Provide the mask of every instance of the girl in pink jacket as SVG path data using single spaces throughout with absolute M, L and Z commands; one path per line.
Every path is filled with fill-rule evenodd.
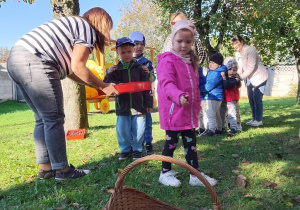
M 199 78 L 197 66 L 198 66 L 198 60 L 191 48 L 194 42 L 194 38 L 196 30 L 194 24 L 187 20 L 178 20 L 175 24 L 172 30 L 171 38 L 172 42 L 172 47 L 171 51 L 158 55 L 157 75 L 158 81 L 158 85 L 157 90 L 158 96 L 160 124 L 162 129 L 166 130 L 166 139 L 162 154 L 166 156 L 172 157 L 177 145 L 180 134 L 183 141 L 185 156 L 187 163 L 199 171 L 199 169 L 196 146 L 196 139 L 195 130 L 198 126 L 198 115 L 201 108 L 200 101 L 200 92 L 198 88 Z M 181 183 L 175 176 L 175 172 L 171 170 L 171 163 L 166 162 L 162 162 L 162 170 L 158 181 L 164 185 L 178 187 Z M 204 186 L 202 182 L 195 176 L 190 173 L 190 185 L 195 186 Z M 218 182 L 214 179 L 209 177 L 202 173 L 202 174 L 212 186 Z

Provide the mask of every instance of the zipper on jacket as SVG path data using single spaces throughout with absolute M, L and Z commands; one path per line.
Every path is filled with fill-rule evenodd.
M 193 104 L 194 106 L 195 95 L 193 82 L 189 66 L 188 65 L 187 63 L 186 65 L 187 69 L 190 81 L 190 82 L 192 89 L 192 97 L 191 112 L 191 122 L 194 129 L 195 127 L 193 119 L 195 117 L 193 116 L 194 112 L 193 114 L 194 107 Z
M 169 111 L 170 116 L 169 121 L 169 125 L 171 123 L 172 115 L 173 115 L 174 107 L 175 103 L 173 101 L 170 108 L 170 113 Z
M 130 107 L 129 108 L 130 114 L 132 117 L 132 93 L 129 93 L 130 101 Z M 132 66 L 129 66 L 128 71 L 128 79 L 130 83 L 131 81 L 131 75 L 130 70 Z

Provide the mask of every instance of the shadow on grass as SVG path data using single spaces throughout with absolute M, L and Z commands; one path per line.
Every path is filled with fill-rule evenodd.
M 25 103 L 22 103 L 14 101 L 5 101 L 7 102 L 0 103 L 0 115 L 2 114 L 6 114 L 19 111 L 25 111 L 30 110 L 29 106 Z

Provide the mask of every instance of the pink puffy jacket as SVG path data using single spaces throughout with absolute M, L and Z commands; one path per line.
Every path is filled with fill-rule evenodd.
M 165 53 L 158 55 L 157 75 L 158 83 L 157 89 L 158 97 L 158 106 L 160 121 L 161 128 L 165 130 L 179 131 L 180 130 L 186 130 L 198 127 L 198 115 L 201 108 L 200 102 L 201 102 L 200 96 L 200 92 L 198 87 L 199 83 L 199 77 L 198 72 L 195 72 L 192 64 L 187 64 L 183 62 L 180 58 L 171 52 L 165 52 Z M 189 104 L 186 106 L 180 106 L 180 96 L 183 94 L 189 94 L 188 100 Z

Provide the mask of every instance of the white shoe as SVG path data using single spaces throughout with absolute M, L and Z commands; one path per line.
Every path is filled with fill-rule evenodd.
M 256 127 L 263 125 L 262 121 L 254 121 L 250 124 L 248 125 Z
M 253 119 L 249 121 L 245 124 L 248 125 L 249 125 L 253 123 L 255 121 Z
M 165 173 L 160 172 L 159 182 L 164 185 L 167 186 L 179 187 L 181 184 L 181 183 L 174 175 L 177 173 L 173 171 L 169 171 Z
M 190 174 L 190 179 L 189 184 L 192 186 L 205 186 L 197 177 Z M 217 180 L 208 176 L 201 172 L 201 175 L 209 182 L 211 186 L 213 186 L 217 184 Z

